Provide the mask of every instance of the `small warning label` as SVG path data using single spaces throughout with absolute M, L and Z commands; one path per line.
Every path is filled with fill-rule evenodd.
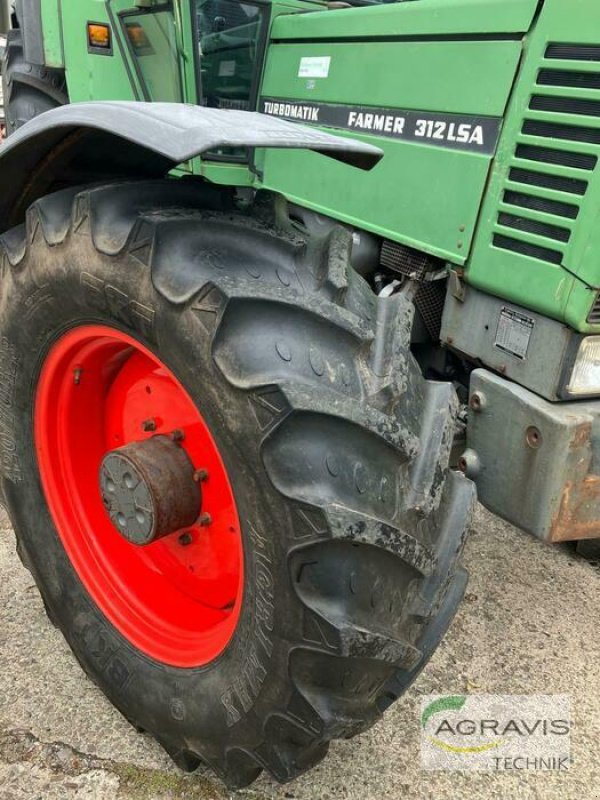
M 530 339 L 535 325 L 534 319 L 514 310 L 503 307 L 500 314 L 496 335 L 495 346 L 500 349 L 511 354 L 522 360 L 526 358 Z

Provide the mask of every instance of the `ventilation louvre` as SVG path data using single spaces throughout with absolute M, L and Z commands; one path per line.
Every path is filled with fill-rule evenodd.
M 533 120 L 525 120 L 523 127 L 523 133 L 533 136 L 544 138 L 567 140 L 575 142 L 586 143 L 600 145 L 600 129 L 587 128 L 582 126 L 567 125 L 556 123 Z
M 520 187 L 506 186 L 503 198 L 503 206 L 498 214 L 496 231 L 493 235 L 493 246 L 539 261 L 557 265 L 565 264 L 565 255 L 572 239 L 573 221 L 578 218 L 581 205 L 587 194 L 592 174 L 598 165 L 600 138 L 600 69 L 584 67 L 582 62 L 600 62 L 600 45 L 553 42 L 546 47 L 545 61 L 540 64 L 535 78 L 537 90 L 533 86 L 528 108 L 522 121 L 521 138 L 514 151 L 514 158 L 508 173 L 508 181 Z M 541 196 L 545 194 L 544 190 L 572 196 L 572 202 Z M 537 236 L 538 242 L 526 241 Z M 551 90 L 541 87 L 558 87 Z
M 524 217 L 502 212 L 499 216 L 498 221 L 500 225 L 555 240 L 559 242 L 567 243 L 570 239 L 571 233 L 569 229 L 553 225 Z
M 584 170 L 593 171 L 597 164 L 598 158 L 592 155 L 529 145 L 519 144 L 516 150 L 516 157 L 520 159 L 540 162 L 541 163 L 552 164 Z
M 529 107 L 533 110 L 537 110 L 553 112 L 565 114 L 589 116 L 600 116 L 600 100 L 563 97 L 540 95 L 534 95 L 531 99 Z
M 541 86 L 554 86 L 570 88 L 591 89 L 600 89 L 600 72 L 587 72 L 563 70 L 545 69 L 541 69 L 538 76 L 537 84 Z
M 509 173 L 509 181 L 550 189 L 557 191 L 583 196 L 587 192 L 588 183 L 585 181 L 567 177 L 536 172 L 519 168 L 512 168 Z
M 579 208 L 573 205 L 514 191 L 506 190 L 503 199 L 506 204 L 528 209 L 568 219 L 575 220 L 579 214 Z
M 561 43 L 552 43 L 547 46 L 545 57 L 548 59 L 553 59 L 583 61 L 596 61 L 600 62 L 600 45 L 589 45 Z
M 562 252 L 557 251 L 507 236 L 499 234 L 495 234 L 493 238 L 493 243 L 495 247 L 533 258 L 542 261 L 557 265 L 561 265 L 563 256 Z

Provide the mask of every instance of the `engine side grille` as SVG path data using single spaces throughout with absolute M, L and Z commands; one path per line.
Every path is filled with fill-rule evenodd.
M 586 197 L 593 171 L 597 168 L 600 152 L 600 131 L 597 120 L 600 116 L 600 71 L 587 71 L 573 62 L 600 62 L 600 46 L 565 43 L 552 43 L 547 46 L 544 60 L 540 66 L 510 167 L 492 239 L 494 247 L 538 261 L 558 265 L 563 264 L 572 238 L 574 222 Z
M 424 280 L 427 274 L 437 271 L 443 267 L 443 262 L 432 256 L 399 243 L 384 239 L 380 255 L 380 265 L 398 275 L 422 282 L 416 293 L 414 303 L 422 317 L 425 326 L 433 341 L 439 340 L 443 310 L 446 294 L 446 280 Z
M 600 294 L 598 294 L 594 303 L 587 318 L 587 322 L 592 325 L 600 325 Z
M 388 240 L 385 240 L 382 245 L 380 257 L 380 262 L 381 266 L 407 277 L 411 277 L 417 280 L 421 280 L 427 272 L 434 268 L 434 259 L 427 254 L 413 249 L 399 243 Z
M 420 313 L 426 328 L 432 340 L 438 342 L 440 337 L 442 318 L 446 295 L 446 280 L 439 280 L 423 284 L 415 296 L 415 306 Z

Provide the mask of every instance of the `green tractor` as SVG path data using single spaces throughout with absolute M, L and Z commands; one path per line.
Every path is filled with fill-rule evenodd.
M 191 771 L 206 763 L 231 787 L 246 786 L 263 771 L 288 782 L 323 759 L 331 740 L 350 737 L 369 728 L 415 679 L 449 627 L 468 580 L 460 560 L 475 495 L 493 511 L 547 542 L 596 541 L 600 535 L 600 11 L 597 0 L 416 0 L 384 4 L 364 0 L 16 0 L 2 66 L 8 140 L 0 147 L 0 491 L 16 532 L 18 553 L 36 580 L 48 611 L 89 676 L 136 727 L 154 735 L 181 768 Z

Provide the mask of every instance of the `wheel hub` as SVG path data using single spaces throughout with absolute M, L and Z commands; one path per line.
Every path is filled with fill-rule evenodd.
M 170 436 L 155 436 L 142 442 L 135 442 L 109 452 L 102 461 L 100 471 L 100 486 L 103 502 L 114 527 L 125 539 L 136 545 L 146 545 L 195 523 L 201 511 L 202 496 L 199 484 L 194 481 L 194 468 L 184 449 Z
M 224 460 L 210 426 L 198 407 L 204 385 L 192 371 L 187 377 L 196 388 L 196 401 L 158 356 L 128 334 L 107 326 L 83 324 L 64 333 L 46 354 L 36 394 L 35 417 L 36 451 L 43 488 L 58 534 L 73 567 L 95 604 L 132 646 L 161 663 L 187 669 L 205 665 L 218 657 L 233 636 L 242 610 L 244 579 L 242 533 L 236 502 Z

